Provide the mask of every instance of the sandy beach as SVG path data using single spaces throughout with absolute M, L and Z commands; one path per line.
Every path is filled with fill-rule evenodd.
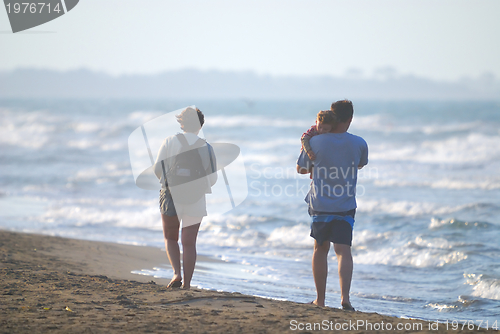
M 132 274 L 131 270 L 150 269 L 166 261 L 164 251 L 156 248 L 67 239 L 56 237 L 0 231 L 0 333 L 149 333 L 171 332 L 182 333 L 274 333 L 344 331 L 355 333 L 400 331 L 426 333 L 451 333 L 470 332 L 467 328 L 454 330 L 451 325 L 432 323 L 416 320 L 395 318 L 374 313 L 349 312 L 338 309 L 291 302 L 265 299 L 241 294 L 193 289 L 188 291 L 166 288 L 167 280 Z M 473 332 L 482 332 L 487 330 L 474 328 Z

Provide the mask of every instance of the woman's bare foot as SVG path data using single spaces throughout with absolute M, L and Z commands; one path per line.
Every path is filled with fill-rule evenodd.
M 182 285 L 182 278 L 180 277 L 173 277 L 172 279 L 167 286 L 167 288 L 180 288 Z

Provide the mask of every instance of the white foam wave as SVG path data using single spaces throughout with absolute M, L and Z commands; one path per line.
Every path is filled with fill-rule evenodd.
M 164 113 L 157 111 L 136 111 L 129 114 L 128 117 L 129 122 L 131 126 L 137 127 L 153 119 L 162 115 Z
M 78 123 L 74 123 L 72 127 L 73 127 L 74 131 L 79 132 L 86 133 L 93 132 L 97 132 L 97 131 L 102 129 L 102 125 L 100 123 L 94 122 L 82 122 Z
M 379 200 L 370 200 L 359 197 L 357 200 L 359 212 L 376 213 L 384 213 L 405 216 L 434 215 L 441 215 L 448 214 L 459 211 L 470 206 L 471 205 L 444 206 L 439 204 L 426 202 L 399 201 Z
M 269 150 L 278 148 L 282 150 L 284 146 L 293 146 L 297 147 L 296 153 L 299 154 L 301 145 L 300 139 L 294 138 L 280 138 L 267 141 L 255 141 L 249 142 L 245 144 L 245 149 L 260 150 Z
M 270 266 L 265 266 L 267 267 L 263 267 L 255 269 L 248 269 L 244 271 L 251 273 L 252 275 L 269 278 L 275 281 L 281 280 L 280 279 L 282 275 L 279 270 L 276 269 Z
M 85 181 L 101 179 L 106 178 L 131 177 L 132 175 L 130 168 L 126 168 L 129 166 L 121 167 L 116 164 L 112 163 L 108 163 L 101 167 L 93 167 L 78 171 L 74 176 L 69 179 L 71 181 Z
M 394 120 L 384 115 L 376 114 L 374 115 L 358 115 L 354 117 L 351 127 L 354 131 L 360 130 L 364 130 L 387 133 L 396 133 L 407 134 L 420 133 L 430 135 L 457 132 L 470 131 L 474 130 L 483 125 L 483 123 L 479 121 L 467 122 L 468 123 L 435 124 L 407 125 L 395 124 Z
M 290 227 L 286 226 L 278 228 L 273 230 L 267 239 L 267 242 L 271 244 L 274 247 L 304 248 L 311 248 L 314 244 L 313 239 L 309 236 L 310 232 L 310 227 L 305 224 L 299 224 Z
M 309 121 L 299 120 L 289 120 L 281 118 L 273 118 L 260 116 L 244 115 L 237 116 L 216 116 L 210 117 L 210 122 L 207 122 L 207 127 L 216 127 L 220 128 L 237 127 L 259 127 L 266 126 L 282 128 L 291 127 L 297 127 L 304 128 L 304 132 L 310 127 L 314 124 L 314 119 Z
M 492 280 L 488 281 L 483 281 L 474 287 L 474 290 L 473 295 L 478 297 L 497 300 L 500 300 L 500 281 L 498 280 Z
M 58 201 L 58 205 L 68 205 L 72 206 L 79 205 L 95 206 L 118 207 L 153 207 L 158 205 L 158 200 L 156 199 L 147 200 L 130 198 L 115 198 L 111 199 L 107 198 L 86 198 L 83 197 L 79 198 L 74 198 L 62 199 Z
M 442 304 L 437 303 L 430 303 L 425 306 L 435 309 L 439 312 L 444 312 L 456 309 L 460 306 L 456 305 Z
M 22 118 L 8 110 L 0 110 L 0 144 L 5 144 L 15 146 L 37 149 L 47 144 L 51 137 L 51 133 L 55 131 L 55 125 L 50 123 L 51 116 L 41 112 L 36 112 L 29 114 L 25 114 L 23 119 Z
M 153 206 L 142 209 L 128 210 L 124 207 L 119 210 L 108 209 L 100 207 L 90 207 L 74 205 L 63 205 L 53 204 L 41 216 L 36 218 L 47 224 L 53 224 L 63 222 L 67 225 L 71 225 L 76 227 L 105 224 L 109 226 L 132 228 L 141 228 L 155 230 L 161 230 L 162 226 L 160 217 L 157 207 Z
M 44 147 L 48 145 L 64 145 L 71 148 L 85 149 L 97 147 L 104 151 L 115 150 L 121 150 L 126 148 L 126 143 L 121 138 L 117 140 L 110 140 L 116 137 L 119 137 L 124 129 L 136 126 L 137 118 L 147 118 L 151 115 L 148 113 L 132 114 L 128 118 L 112 124 L 100 122 L 83 120 L 76 121 L 68 118 L 67 116 L 58 116 L 46 111 L 16 112 L 5 109 L 0 109 L 0 144 L 36 149 Z
M 500 159 L 500 148 L 498 144 L 500 141 L 500 136 L 490 136 L 479 133 L 472 133 L 465 136 L 456 136 L 442 140 L 407 143 L 403 145 L 396 143 L 386 143 L 370 146 L 371 149 L 370 156 L 372 160 L 405 161 L 411 161 L 421 163 L 440 164 L 438 163 L 449 164 L 474 163 L 474 164 L 495 161 Z
M 292 163 L 295 163 L 298 155 L 296 156 L 289 155 L 285 155 L 275 152 L 274 154 L 252 153 L 245 153 L 245 163 L 256 163 L 262 166 L 274 166 L 278 165 L 279 166 L 284 165 L 291 166 L 289 165 L 296 166 Z
M 476 189 L 489 190 L 500 189 L 500 180 L 496 180 L 488 177 L 488 180 L 468 180 L 448 179 L 444 178 L 436 181 L 427 181 L 423 180 L 418 182 L 398 179 L 378 180 L 374 180 L 373 184 L 380 187 L 428 187 L 434 189 L 444 189 L 457 190 Z
M 431 222 L 429 225 L 429 229 L 437 229 L 443 227 L 449 226 L 454 227 L 467 227 L 471 228 L 478 227 L 485 227 L 489 225 L 488 223 L 462 221 L 453 218 L 441 219 L 433 217 L 432 219 L 431 217 Z
M 410 248 L 407 245 L 394 248 L 385 248 L 356 255 L 354 258 L 355 263 L 368 264 L 380 264 L 396 266 L 425 267 L 441 267 L 448 264 L 453 264 L 467 259 L 467 255 L 459 251 L 445 251 L 438 249 L 432 249 L 426 248 L 421 250 Z
M 313 241 L 310 235 L 310 227 L 306 224 L 298 224 L 291 226 L 284 226 L 278 227 L 269 232 L 261 232 L 255 225 L 261 225 L 270 219 L 267 217 L 261 216 L 239 215 L 213 215 L 203 221 L 199 230 L 204 232 L 203 243 L 226 247 L 256 247 L 260 248 L 264 247 L 270 251 L 275 250 L 279 252 L 280 249 L 287 248 L 300 249 L 312 247 Z M 290 252 L 284 252 L 286 256 Z
M 500 189 L 500 180 L 493 180 L 490 178 L 487 180 L 476 181 L 474 180 L 458 180 L 444 179 L 431 183 L 430 187 L 437 189 L 453 189 L 457 190 L 466 189 L 476 189 L 489 190 Z
M 442 238 L 424 238 L 419 236 L 412 240 L 407 242 L 401 241 L 401 235 L 395 232 L 389 232 L 379 233 L 365 230 L 354 233 L 353 244 L 355 247 L 355 262 L 365 264 L 380 264 L 396 266 L 425 267 L 441 267 L 445 265 L 456 263 L 467 259 L 467 255 L 462 252 L 454 250 L 455 245 Z M 393 244 L 393 247 L 384 247 L 389 243 Z
M 467 273 L 463 275 L 467 279 L 466 283 L 473 286 L 473 291 L 472 295 L 478 297 L 496 300 L 500 300 L 500 280 L 492 278 L 486 278 L 481 274 L 478 275 L 474 274 L 467 274 Z
M 204 233 L 201 242 L 204 244 L 214 245 L 224 247 L 233 247 L 237 249 L 249 247 L 258 247 L 263 245 L 267 236 L 257 231 L 253 230 L 244 230 L 237 233 L 233 231 L 230 232 L 226 230 L 222 229 L 211 229 L 209 233 Z M 204 224 L 200 225 L 203 226 Z

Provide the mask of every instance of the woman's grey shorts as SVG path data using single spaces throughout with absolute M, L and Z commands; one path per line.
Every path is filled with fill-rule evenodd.
M 170 192 L 168 189 L 162 188 L 160 191 L 159 204 L 161 213 L 168 216 L 181 216 L 202 217 L 207 216 L 206 203 L 205 195 L 203 196 L 196 202 L 192 204 L 182 205 L 174 205 L 174 201 Z

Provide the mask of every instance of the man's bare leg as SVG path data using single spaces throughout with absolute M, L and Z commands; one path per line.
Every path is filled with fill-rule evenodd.
M 196 242 L 199 229 L 201 223 L 199 223 L 183 228 L 182 231 L 181 240 L 183 248 L 183 262 L 184 280 L 183 289 L 190 289 L 190 284 L 193 274 L 195 267 L 197 255 L 196 246 Z
M 178 242 L 179 232 L 179 228 L 180 224 L 177 216 L 169 216 L 162 214 L 162 222 L 164 235 L 164 239 L 166 250 L 167 255 L 171 265 L 174 272 L 171 282 L 178 281 L 182 280 L 181 270 L 180 255 L 180 251 Z
M 341 244 L 334 244 L 334 249 L 337 256 L 338 262 L 338 269 L 339 277 L 341 292 L 341 302 L 342 306 L 348 307 L 352 307 L 350 301 L 349 297 L 353 270 L 353 261 L 351 252 L 351 248 L 349 245 Z
M 313 275 L 315 283 L 317 294 L 317 299 L 312 303 L 319 306 L 325 306 L 325 300 L 326 288 L 328 269 L 328 255 L 330 247 L 330 242 L 325 240 L 321 246 L 315 240 L 312 262 Z

